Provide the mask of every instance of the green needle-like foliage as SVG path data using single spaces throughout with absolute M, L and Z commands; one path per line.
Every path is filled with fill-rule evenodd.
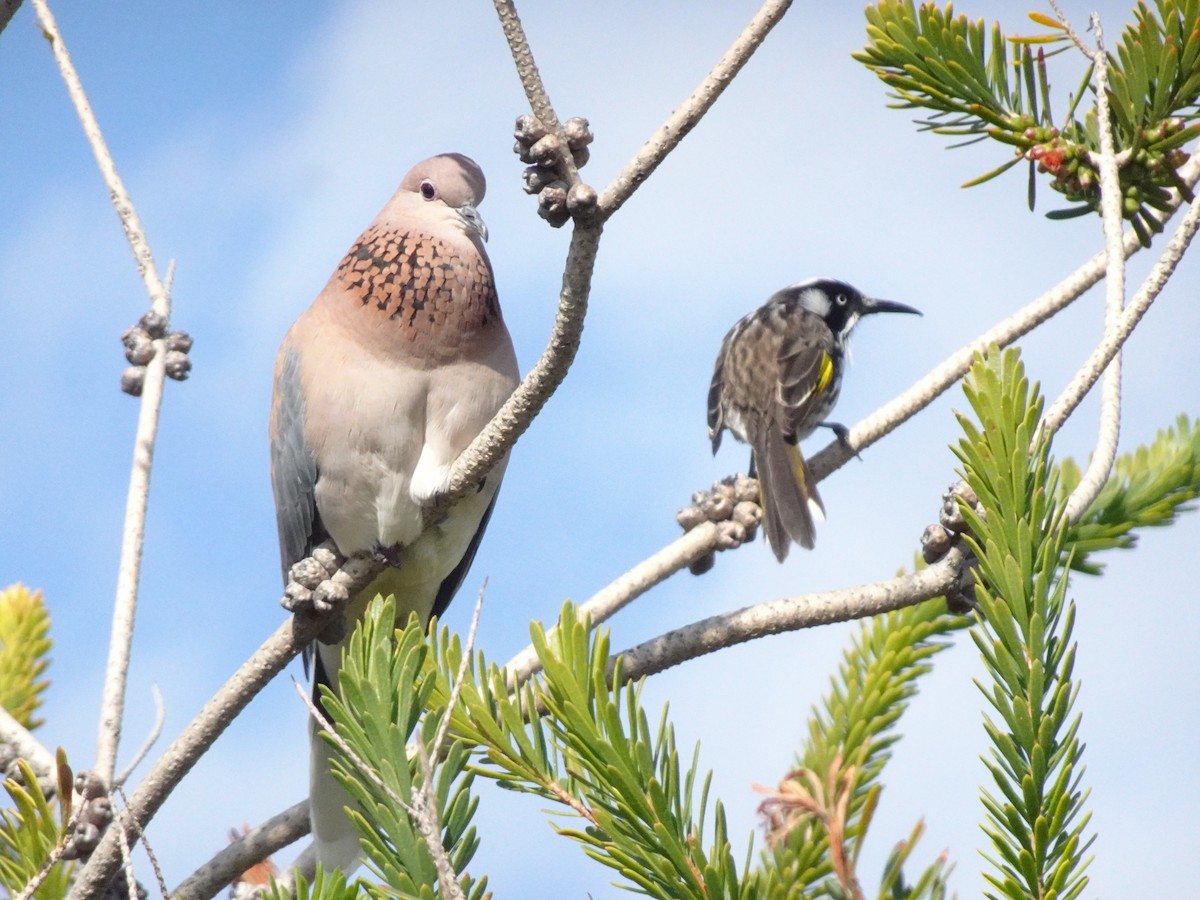
M 903 869 L 924 830 L 924 822 L 918 822 L 908 837 L 897 844 L 886 861 L 879 893 L 880 900 L 917 900 L 922 897 L 931 900 L 944 900 L 949 894 L 948 878 L 953 867 L 940 857 L 925 868 L 916 881 L 910 884 L 905 880 Z
M 888 85 L 896 107 L 930 110 L 932 117 L 917 121 L 925 130 L 975 141 L 989 138 L 1014 149 L 1012 157 L 967 185 L 974 185 L 995 177 L 1023 160 L 1029 161 L 1029 193 L 1031 209 L 1034 195 L 1034 170 L 1051 177 L 1051 187 L 1076 205 L 1049 213 L 1055 219 L 1099 211 L 1098 153 L 1100 145 L 1095 101 L 1081 104 L 1090 87 L 1092 67 L 1077 53 L 1084 76 L 1061 119 L 1053 116 L 1048 60 L 1065 49 L 1072 49 L 1065 24 L 1042 13 L 1029 16 L 1046 31 L 1029 37 L 1006 37 L 997 22 L 989 30 L 982 21 L 954 14 L 952 5 L 914 4 L 913 0 L 882 0 L 866 8 L 868 45 L 854 56 Z M 1156 0 L 1153 9 L 1141 2 L 1108 62 L 1114 137 L 1118 158 L 1123 211 L 1145 244 L 1160 226 L 1150 214 L 1167 207 L 1173 187 L 1192 197 L 1177 172 L 1189 156 L 1182 148 L 1200 133 L 1200 124 L 1188 124 L 1200 114 L 1200 0 Z M 1064 46 L 1047 54 L 1042 46 L 1057 43 Z
M 359 830 L 367 863 L 389 888 L 388 896 L 426 900 L 441 897 L 435 862 L 419 828 L 396 799 L 415 807 L 414 796 L 425 782 L 418 759 L 407 746 L 417 733 L 431 755 L 439 717 L 424 716 L 440 678 L 429 657 L 423 629 L 414 616 L 404 629 L 395 629 L 395 602 L 391 597 L 374 601 L 346 648 L 339 677 L 340 696 L 325 689 L 321 700 L 342 737 L 373 774 L 366 776 L 339 753 L 333 770 L 359 808 L 350 812 Z M 437 810 L 441 828 L 440 839 L 468 899 L 485 896 L 486 878 L 474 883 L 464 872 L 478 844 L 471 822 L 477 803 L 469 794 L 473 774 L 467 769 L 468 753 L 461 745 L 451 742 L 443 751 L 435 767 Z
M 1036 387 L 1029 384 L 1015 349 L 975 363 L 964 388 L 977 421 L 959 415 L 964 437 L 955 449 L 967 481 L 979 498 L 985 516 L 963 503 L 963 513 L 974 537 L 968 539 L 979 559 L 976 593 L 982 623 L 971 632 L 993 682 L 979 685 L 996 714 L 985 718 L 985 728 L 992 745 L 987 766 L 999 793 L 981 792 L 986 815 L 984 830 L 993 845 L 985 877 L 994 890 L 988 897 L 1074 898 L 1087 887 L 1085 854 L 1093 839 L 1087 833 L 1086 791 L 1082 790 L 1080 715 L 1073 710 L 1078 686 L 1072 679 L 1076 647 L 1072 640 L 1075 606 L 1066 599 L 1067 576 L 1063 566 L 1066 530 L 1048 438 L 1035 437 L 1043 404 Z
M 297 871 L 295 878 L 295 882 L 291 890 L 285 890 L 274 882 L 263 891 L 264 900 L 356 900 L 361 896 L 362 888 L 358 882 L 348 882 L 346 877 L 339 869 L 329 873 L 318 867 L 311 883 Z
M 864 621 L 832 680 L 830 691 L 810 717 L 808 739 L 796 762 L 797 771 L 825 772 L 842 756 L 858 764 L 848 834 L 856 847 L 865 836 L 891 747 L 900 737 L 896 727 L 921 679 L 933 669 L 933 658 L 948 645 L 944 638 L 974 623 L 971 617 L 945 615 L 940 600 Z M 1154 442 L 1118 458 L 1114 472 L 1083 519 L 1066 531 L 1061 563 L 1070 562 L 1076 570 L 1096 573 L 1102 568 L 1095 556 L 1106 549 L 1134 547 L 1137 528 L 1169 526 L 1200 492 L 1200 426 L 1181 416 L 1175 427 L 1161 432 Z M 764 897 L 836 896 L 827 834 L 818 822 L 810 821 L 807 828 L 789 830 L 764 854 L 761 869 L 754 873 Z M 880 897 L 935 897 L 945 886 L 934 864 L 911 886 L 904 885 L 899 869 L 911 853 L 917 832 L 897 847 L 884 872 Z M 1078 468 L 1068 459 L 1061 466 L 1056 498 L 1060 505 L 1079 480 Z
M 687 771 L 682 771 L 673 729 L 664 715 L 653 728 L 640 704 L 640 686 L 622 683 L 619 660 L 610 678 L 607 630 L 590 633 L 587 624 L 567 606 L 550 641 L 539 627 L 532 630 L 533 642 L 545 670 L 535 687 L 536 698 L 550 712 L 546 722 L 558 748 L 573 769 L 579 797 L 588 812 L 586 827 L 572 832 L 591 856 L 617 870 L 646 895 L 671 900 L 679 898 L 736 898 L 741 896 L 736 865 L 731 854 L 722 804 L 715 803 L 712 844 L 707 847 L 704 832 L 709 778 L 699 783 L 695 754 Z
M 640 685 L 622 683 L 618 661 L 610 671 L 608 631 L 592 631 L 567 603 L 551 637 L 535 622 L 530 630 L 543 670 L 516 695 L 509 694 L 503 672 L 477 658 L 462 689 L 451 724 L 455 738 L 478 745 L 484 753 L 477 770 L 504 786 L 549 800 L 579 824 L 556 827 L 559 833 L 580 843 L 587 854 L 619 873 L 626 886 L 638 893 L 667 900 L 687 898 L 737 898 L 754 896 L 743 889 L 730 848 L 723 809 L 718 801 L 712 809 L 711 838 L 705 835 L 708 813 L 708 778 L 700 776 L 694 752 L 685 769 L 666 714 L 653 726 L 640 703 Z M 456 641 L 439 642 L 439 667 L 446 676 L 457 669 L 462 655 Z
M 1090 574 L 1099 574 L 1104 566 L 1092 558 L 1097 552 L 1113 548 L 1133 548 L 1138 543 L 1134 528 L 1169 526 L 1180 513 L 1194 508 L 1190 502 L 1200 495 L 1200 423 L 1193 423 L 1185 416 L 1180 416 L 1174 427 L 1161 431 L 1154 442 L 1118 459 L 1114 471 L 1083 518 L 1068 531 L 1072 568 Z M 1080 469 L 1074 462 L 1066 458 L 1060 467 L 1060 499 L 1065 499 L 1080 481 Z
M 56 811 L 42 791 L 32 770 L 23 759 L 18 764 L 22 782 L 9 778 L 3 783 L 14 807 L 0 811 L 0 885 L 11 896 L 23 889 L 38 875 L 62 836 Z M 53 865 L 33 896 L 39 900 L 61 900 L 67 893 L 73 863 L 58 862 Z
M 833 765 L 854 766 L 855 775 L 846 833 L 855 856 L 864 839 L 879 795 L 881 774 L 900 735 L 893 729 L 917 690 L 917 679 L 932 670 L 932 658 L 951 644 L 940 638 L 969 624 L 969 619 L 945 613 L 943 602 L 933 601 L 864 620 L 831 681 L 830 691 L 810 716 L 806 745 L 797 758 L 797 772 L 827 773 Z M 809 819 L 807 828 L 794 828 L 781 835 L 768 835 L 774 847 L 764 853 L 760 871 L 762 897 L 785 898 L 815 895 L 837 896 L 827 830 L 818 822 Z M 937 897 L 938 876 L 929 871 L 918 880 L 922 892 L 899 895 Z M 898 857 L 896 866 L 884 874 L 885 888 L 902 883 Z M 914 843 L 919 830 L 909 837 Z
M 544 799 L 569 806 L 574 802 L 571 777 L 563 768 L 559 753 L 529 684 L 511 695 L 505 673 L 495 665 L 489 665 L 480 653 L 471 660 L 452 715 L 451 733 L 459 740 L 482 753 L 472 769 L 495 781 L 505 789 L 534 794 Z M 442 676 L 434 702 L 441 708 L 448 702 L 451 686 L 462 666 L 463 651 L 459 640 L 443 630 L 435 647 L 437 664 Z
M 18 583 L 0 591 L 0 704 L 26 728 L 33 729 L 42 723 L 32 715 L 42 703 L 41 697 L 49 682 L 42 678 L 49 663 L 48 655 L 52 645 L 49 635 L 50 620 L 40 591 L 32 591 Z
M 813 713 L 808 726 L 809 737 L 796 762 L 797 771 L 825 772 L 841 757 L 858 765 L 848 833 L 857 846 L 865 836 L 892 744 L 900 738 L 895 728 L 921 678 L 932 670 L 933 657 L 949 644 L 940 639 L 973 623 L 970 617 L 944 615 L 940 601 L 931 602 L 865 621 L 832 679 L 830 691 Z M 1153 443 L 1119 458 L 1113 474 L 1084 518 L 1067 530 L 1062 558 L 1079 571 L 1100 572 L 1096 554 L 1107 549 L 1134 547 L 1139 527 L 1170 525 L 1200 492 L 1200 426 L 1181 416 L 1175 427 L 1161 432 Z M 790 831 L 764 854 L 762 870 L 753 874 L 761 879 L 765 897 L 809 896 L 812 891 L 832 894 L 828 836 L 818 822 L 809 828 Z M 1057 498 L 1062 503 L 1079 478 L 1078 468 L 1068 459 L 1062 463 Z M 921 879 L 900 896 L 935 896 L 938 888 L 930 878 L 929 893 L 920 893 Z M 902 863 L 912 848 L 907 841 L 898 848 L 895 863 Z M 885 889 L 898 870 L 890 863 L 883 880 Z
M 1197 96 L 1200 92 L 1200 34 L 1196 34 L 1196 25 L 1200 18 L 1200 3 L 1195 0 L 1156 0 L 1153 12 L 1145 2 L 1139 2 L 1134 12 L 1136 21 L 1127 27 L 1117 48 L 1117 59 L 1110 76 L 1110 84 L 1121 131 L 1134 136 L 1139 130 L 1175 115 L 1197 116 Z M 1176 147 L 1188 139 L 1178 133 L 1169 140 Z

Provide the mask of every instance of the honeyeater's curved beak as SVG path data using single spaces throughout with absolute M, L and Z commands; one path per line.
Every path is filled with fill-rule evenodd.
M 913 307 L 894 301 L 873 298 L 864 296 L 862 304 L 861 315 L 871 314 L 884 312 L 903 313 L 922 315 L 920 311 Z

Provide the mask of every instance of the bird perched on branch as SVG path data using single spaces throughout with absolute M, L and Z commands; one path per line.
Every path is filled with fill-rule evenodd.
M 825 421 L 837 401 L 846 364 L 849 334 L 862 316 L 883 312 L 921 313 L 904 304 L 867 297 L 845 282 L 829 279 L 814 279 L 792 285 L 776 293 L 762 306 L 737 322 L 725 337 L 717 357 L 708 398 L 708 426 L 714 454 L 718 451 L 724 429 L 752 447 L 750 474 L 758 478 L 767 539 L 777 558 L 783 562 L 793 541 L 808 550 L 814 546 L 814 520 L 824 520 L 824 508 L 798 443 L 819 426 L 830 427 L 845 441 L 845 427 Z
M 443 613 L 465 577 L 490 517 L 504 467 L 503 460 L 439 522 L 427 521 L 427 502 L 446 489 L 453 463 L 496 413 L 518 383 L 517 364 L 498 301 L 491 265 L 483 246 L 488 232 L 476 209 L 485 192 L 484 174 L 470 158 L 448 153 L 422 161 L 406 174 L 395 194 L 350 249 L 318 296 L 287 332 L 278 355 L 270 425 L 271 469 L 284 574 L 328 537 L 344 556 L 368 552 L 387 565 L 372 583 L 350 600 L 346 619 L 352 624 L 376 594 L 395 595 L 400 625 L 415 611 L 423 622 Z M 315 857 L 327 868 L 355 869 L 361 848 L 345 809 L 350 800 L 330 775 L 328 747 L 312 726 L 310 801 Z M 320 683 L 336 688 L 342 645 L 317 645 L 313 665 L 314 696 Z

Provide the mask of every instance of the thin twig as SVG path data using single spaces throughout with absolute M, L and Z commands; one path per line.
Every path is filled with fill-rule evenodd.
M 570 809 L 582 819 L 586 819 L 592 826 L 601 827 L 595 812 L 584 804 L 581 800 L 572 794 L 555 779 L 550 779 L 542 784 L 548 792 L 562 804 Z
M 122 865 L 126 880 L 126 894 L 130 900 L 139 900 L 137 886 L 137 880 L 133 865 L 132 851 L 124 821 L 125 815 L 122 810 L 118 810 L 114 804 L 113 809 L 115 814 L 114 820 L 110 825 L 110 831 L 116 831 L 119 837 Z
M 450 900 L 465 900 L 465 895 L 456 872 L 441 839 L 442 826 L 440 820 L 434 771 L 430 754 L 418 734 L 414 738 L 415 752 L 422 775 L 422 784 L 413 797 L 413 820 L 421 834 L 434 861 L 438 874 L 438 886 L 443 895 Z M 446 720 L 450 719 L 450 713 L 447 709 Z
M 113 784 L 114 788 L 118 788 L 126 783 L 133 771 L 149 753 L 161 735 L 165 722 L 165 706 L 161 692 L 157 685 L 152 683 L 151 692 L 155 707 L 155 720 L 150 732 L 137 752 L 129 763 L 121 773 L 115 777 Z
M 464 896 L 446 850 L 441 841 L 441 828 L 438 820 L 436 792 L 428 794 L 432 789 L 432 766 L 427 751 L 419 737 L 414 737 L 416 755 L 422 770 L 423 785 L 418 796 L 403 798 L 387 785 L 369 764 L 359 756 L 310 697 L 309 692 L 293 678 L 293 684 L 312 717 L 338 749 L 349 760 L 362 776 L 375 786 L 393 803 L 406 813 L 422 836 L 438 871 L 439 883 L 444 893 L 459 900 Z
M 1125 297 L 1125 261 L 1119 249 L 1122 236 L 1122 201 L 1108 89 L 1108 63 L 1099 15 L 1093 12 L 1091 22 L 1096 42 L 1095 50 L 1085 49 L 1085 54 L 1093 61 L 1100 143 L 1099 166 L 1103 228 L 1107 259 L 1104 337 L 1113 335 L 1121 320 Z M 1106 367 L 1101 393 L 1101 403 L 1097 438 L 1085 472 L 1066 501 L 1066 517 L 1069 522 L 1077 522 L 1097 496 L 1108 478 L 1116 458 L 1119 438 L 1121 410 L 1121 358 L 1119 350 Z
M 82 804 L 76 804 L 67 823 L 63 828 L 55 844 L 37 872 L 20 890 L 12 894 L 11 900 L 30 900 L 49 875 L 55 864 L 61 860 L 69 840 L 73 836 L 75 827 L 78 822 Z
M 74 802 L 67 822 L 63 824 L 55 844 L 35 875 L 23 888 L 12 896 L 12 900 L 30 900 L 47 877 L 54 865 L 60 861 L 68 845 L 74 836 L 77 825 L 85 808 L 85 804 L 81 802 Z
M 160 895 L 166 899 L 169 895 L 162 868 L 152 847 L 143 830 L 137 822 L 130 818 L 127 823 L 135 833 L 149 860 L 160 891 Z M 127 810 L 129 801 L 128 797 L 121 787 L 117 786 L 114 790 L 114 794 L 119 798 Z
M 505 37 L 513 57 L 515 67 L 533 113 L 547 129 L 557 131 L 559 123 L 541 78 L 514 4 L 508 0 L 494 0 L 494 4 Z
M 336 729 L 330 720 L 312 699 L 310 690 L 293 677 L 292 681 L 294 689 L 300 697 L 311 717 L 333 743 L 361 773 L 367 779 L 378 788 L 395 804 L 402 807 L 406 812 L 410 812 L 411 808 L 406 801 L 393 791 L 367 763 L 354 750 Z
M 126 509 L 111 638 L 103 692 L 97 747 L 96 774 L 111 785 L 114 772 L 124 709 L 124 699 L 137 598 L 151 470 L 165 377 L 163 341 L 155 340 L 155 355 L 148 365 L 140 405 Z M 119 175 L 61 35 L 46 0 L 33 0 L 34 6 L 103 177 L 147 291 L 152 309 L 169 322 L 171 308 L 167 291 L 159 277 L 141 222 Z
M 635 156 L 600 194 L 598 204 L 601 216 L 606 219 L 622 206 L 663 160 L 695 126 L 707 112 L 789 9 L 792 0 L 767 0 L 708 75 L 644 145 Z
M 431 749 L 433 757 L 439 758 L 451 724 L 452 714 L 458 703 L 470 666 L 471 659 L 477 639 L 477 635 L 487 583 L 486 577 L 480 587 L 463 651 L 463 655 L 446 707 L 445 713 L 436 733 Z
M 682 662 L 757 638 L 876 615 L 910 606 L 943 595 L 957 583 L 964 554 L 954 548 L 939 561 L 918 572 L 868 585 L 775 600 L 710 617 L 666 633 L 620 653 L 622 679 L 633 680 L 660 672 Z
M 1094 61 L 1094 55 L 1093 48 L 1089 47 L 1082 37 L 1075 29 L 1057 1 L 1058 0 L 1049 0 L 1049 5 L 1055 14 L 1068 37 L 1085 56 Z
M 121 180 L 77 73 L 72 63 L 56 23 L 45 0 L 33 0 L 33 4 L 46 37 L 50 42 L 58 66 L 112 200 L 154 310 L 169 320 L 169 308 L 166 288 L 160 279 L 141 223 L 130 197 Z
M 60 860 L 65 841 L 65 837 L 59 840 L 42 866 L 30 881 L 23 887 L 12 895 L 12 900 L 30 900 L 48 876 L 55 863 Z
M 108 660 L 106 667 L 97 745 L 96 773 L 108 783 L 112 782 L 124 714 L 125 694 L 138 592 L 153 456 L 165 381 L 164 349 L 162 340 L 156 340 L 156 353 L 147 366 L 140 406 L 128 492 Z

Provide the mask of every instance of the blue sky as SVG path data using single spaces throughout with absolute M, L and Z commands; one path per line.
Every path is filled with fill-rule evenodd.
M 164 691 L 169 739 L 282 618 L 265 434 L 273 358 L 280 338 L 414 160 L 449 149 L 473 155 L 491 179 L 483 211 L 506 318 L 525 369 L 540 354 L 550 326 L 567 238 L 538 220 L 510 149 L 512 120 L 527 108 L 489 3 L 161 4 L 136 0 L 116 6 L 64 1 L 54 10 L 161 266 L 176 258 L 173 324 L 195 336 L 193 379 L 168 385 L 156 460 L 123 755 L 132 754 L 152 722 L 151 681 Z M 495 518 L 466 585 L 490 578 L 479 646 L 499 662 L 525 644 L 529 619 L 552 620 L 564 598 L 582 600 L 678 534 L 673 515 L 693 491 L 746 464 L 746 451 L 731 441 L 712 459 L 703 415 L 713 356 L 727 327 L 781 286 L 814 275 L 840 276 L 868 292 L 919 306 L 926 315 L 863 323 L 836 417 L 852 424 L 977 334 L 1066 275 L 1099 247 L 1099 221 L 1049 222 L 1040 214 L 1058 204 L 1049 190 L 1031 215 L 1020 173 L 966 192 L 957 186 L 1005 158 L 994 146 L 950 152 L 886 106 L 882 86 L 848 56 L 864 42 L 859 4 L 797 5 L 706 119 L 606 228 L 583 346 L 568 380 L 515 450 Z M 84 766 L 91 760 L 137 404 L 116 390 L 123 363 L 118 336 L 147 306 L 140 282 L 60 79 L 27 3 L 0 38 L 0 418 L 0 584 L 20 580 L 47 591 L 57 640 L 42 738 Z M 1109 556 L 1104 580 L 1077 578 L 1080 704 L 1096 830 L 1095 894 L 1181 897 L 1200 877 L 1193 754 L 1198 734 L 1197 592 L 1183 565 L 1200 538 L 1196 518 L 1144 536 L 1136 552 Z M 955 390 L 821 485 L 829 516 L 813 553 L 794 552 L 782 567 L 759 542 L 722 557 L 706 577 L 677 576 L 611 622 L 616 648 L 694 619 L 763 600 L 880 579 L 907 565 L 953 471 Z M 601 188 L 705 73 L 755 8 L 742 3 L 522 3 L 531 43 L 560 116 L 587 115 L 597 136 L 585 177 Z M 652 711 L 669 701 L 681 747 L 698 740 L 737 837 L 756 828 L 754 783 L 773 784 L 784 774 L 851 626 L 760 640 L 653 678 L 643 694 Z M 978 654 L 968 640 L 939 658 L 903 725 L 861 876 L 873 885 L 886 852 L 923 815 L 928 829 L 918 859 L 949 851 L 961 897 L 981 892 L 977 787 L 984 775 Z M 258 822 L 302 797 L 306 780 L 305 712 L 284 677 L 260 695 L 166 804 L 150 833 L 172 885 L 223 843 L 229 826 Z M 1127 347 L 1122 449 L 1147 441 L 1179 413 L 1200 413 L 1193 346 L 1200 329 L 1200 272 L 1189 258 Z M 552 834 L 536 803 L 487 790 L 478 819 L 483 843 L 473 869 L 487 874 L 498 897 L 620 896 L 607 871 Z M 1099 335 L 1103 295 L 1096 289 L 1023 345 L 1030 374 L 1056 395 Z M 1059 438 L 1056 452 L 1085 456 L 1095 433 L 1095 403 L 1086 402 Z M 1127 13 L 1111 1 L 1100 6 L 1112 42 Z M 1012 14 L 996 0 L 958 7 L 973 15 Z M 458 601 L 446 621 L 465 628 L 471 603 Z M 1074 60 L 1056 82 L 1073 88 L 1081 70 Z M 1065 8 L 1082 25 L 1091 6 L 1072 1 Z

